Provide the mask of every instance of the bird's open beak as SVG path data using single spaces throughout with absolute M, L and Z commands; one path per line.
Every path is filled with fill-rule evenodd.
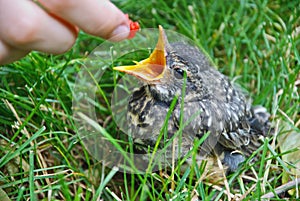
M 165 33 L 162 27 L 163 26 L 159 26 L 159 34 L 158 41 L 154 50 L 149 57 L 149 58 L 143 60 L 139 62 L 135 62 L 135 65 L 127 66 L 121 66 L 115 67 L 112 69 L 117 70 L 129 74 L 146 81 L 155 81 L 160 79 L 163 77 L 166 65 L 166 51 L 165 49 L 167 41 Z

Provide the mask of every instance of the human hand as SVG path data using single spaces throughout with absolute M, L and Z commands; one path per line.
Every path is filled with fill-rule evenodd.
M 48 53 L 59 54 L 65 52 L 72 47 L 77 37 L 79 29 L 89 34 L 97 36 L 114 41 L 118 41 L 127 38 L 130 32 L 128 22 L 128 18 L 114 5 L 108 0 L 87 0 L 83 1 L 79 0 L 38 0 L 38 2 L 23 0 L 0 0 L 0 64 L 10 63 L 26 55 L 32 50 L 42 51 Z

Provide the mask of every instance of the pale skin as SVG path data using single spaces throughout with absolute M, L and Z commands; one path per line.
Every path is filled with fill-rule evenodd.
M 129 25 L 124 13 L 108 0 L 40 0 L 36 1 L 24 0 L 0 0 L 0 64 L 6 64 L 17 60 L 23 57 L 33 50 L 54 54 L 60 54 L 65 52 L 71 48 L 76 40 L 79 29 L 89 34 L 114 41 L 122 40 L 127 38 L 129 34 Z

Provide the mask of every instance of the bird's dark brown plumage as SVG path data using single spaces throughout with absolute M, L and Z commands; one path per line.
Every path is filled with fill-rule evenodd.
M 216 70 L 212 63 L 205 54 L 196 47 L 183 42 L 168 44 L 166 36 L 161 36 L 164 43 L 165 66 L 163 66 L 164 73 L 159 75 L 153 75 L 153 79 L 141 78 L 143 85 L 134 91 L 130 99 L 128 106 L 128 116 L 127 116 L 131 134 L 137 143 L 145 144 L 150 146 L 154 146 L 157 140 L 166 118 L 172 102 L 177 95 L 178 99 L 172 112 L 168 120 L 167 133 L 165 141 L 171 138 L 178 130 L 180 126 L 180 117 L 183 113 L 183 125 L 182 134 L 179 157 L 184 156 L 194 145 L 194 140 L 202 137 L 206 132 L 210 133 L 199 154 L 205 155 L 209 157 L 218 156 L 222 159 L 223 164 L 227 166 L 229 170 L 235 170 L 242 161 L 261 145 L 259 137 L 267 135 L 270 128 L 268 119 L 269 115 L 263 107 L 255 107 L 251 106 L 240 89 L 230 82 L 228 78 Z M 182 89 L 185 88 L 185 94 L 182 101 Z M 161 28 L 161 34 L 165 34 Z M 138 78 L 140 76 L 133 73 Z M 160 78 L 155 80 L 155 76 Z M 199 156 L 201 159 L 206 157 Z

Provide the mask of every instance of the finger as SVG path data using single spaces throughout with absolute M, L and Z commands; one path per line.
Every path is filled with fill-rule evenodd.
M 14 48 L 6 44 L 2 41 L 0 39 L 0 65 L 7 64 L 12 62 L 23 57 L 27 54 L 30 52 L 28 51 L 22 50 Z
M 49 53 L 59 54 L 65 52 L 72 46 L 76 39 L 76 32 L 73 26 L 66 26 L 66 22 L 57 19 L 50 15 L 33 2 L 32 1 L 6 0 L 0 0 L 0 39 L 10 46 L 26 51 L 31 50 L 37 50 Z
M 38 0 L 48 11 L 53 13 L 58 16 L 68 21 L 73 24 L 75 24 L 81 29 L 87 33 L 98 36 L 108 39 L 111 38 L 115 41 L 124 39 L 128 37 L 130 31 L 127 19 L 122 11 L 121 11 L 113 4 L 107 0 L 88 0 L 84 1 L 80 0 Z

